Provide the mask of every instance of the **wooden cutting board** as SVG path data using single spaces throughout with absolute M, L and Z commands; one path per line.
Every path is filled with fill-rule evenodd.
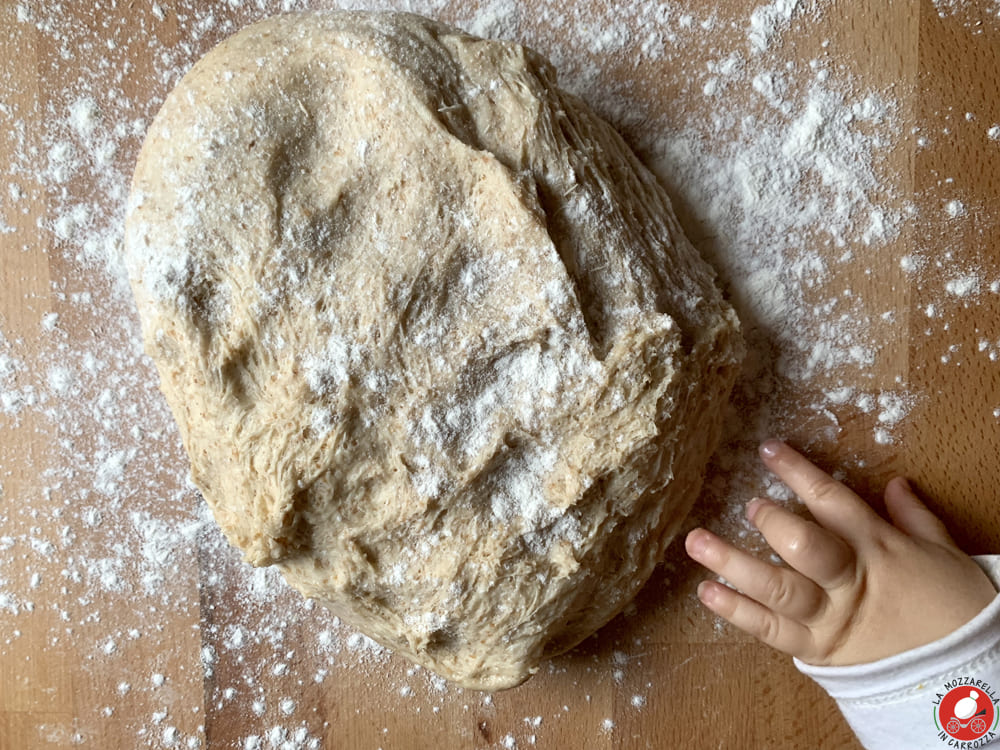
M 184 461 L 147 363 L 137 355 L 130 301 L 97 261 L 101 242 L 114 242 L 127 176 L 144 127 L 176 77 L 215 42 L 261 14 L 249 0 L 204 5 L 126 0 L 61 5 L 5 0 L 0 5 L 0 145 L 4 179 L 0 213 L 0 394 L 0 559 L 0 749 L 186 747 L 467 748 L 845 748 L 858 746 L 828 696 L 796 671 L 789 660 L 705 615 L 692 594 L 703 574 L 676 543 L 634 607 L 576 650 L 555 660 L 524 686 L 491 696 L 451 688 L 380 650 L 267 577 L 249 572 L 199 514 L 197 496 L 184 482 Z M 1000 295 L 988 287 L 1000 277 L 997 203 L 1000 144 L 988 131 L 1000 118 L 1000 21 L 990 0 L 803 2 L 767 53 L 790 70 L 830 54 L 835 76 L 886 93 L 901 131 L 887 153 L 895 194 L 913 207 L 883 251 L 840 262 L 833 282 L 864 298 L 878 315 L 878 356 L 863 368 L 840 376 L 840 387 L 904 386 L 915 398 L 887 444 L 874 441 L 870 415 L 843 409 L 830 440 L 816 441 L 815 392 L 789 401 L 786 436 L 828 468 L 853 455 L 846 478 L 873 499 L 894 473 L 910 477 L 971 554 L 1000 550 L 1000 361 Z M 725 55 L 726 49 L 671 42 L 669 56 L 629 56 L 650 29 L 634 28 L 605 55 L 591 55 L 598 87 L 627 93 L 635 108 L 610 115 L 637 146 L 652 115 L 698 99 L 686 79 Z M 677 35 L 700 23 L 746 55 L 750 11 L 738 3 L 694 1 L 664 5 Z M 514 14 L 509 33 L 543 40 L 580 27 L 602 5 L 580 2 L 536 12 L 499 2 L 482 8 L 480 17 Z M 79 102 L 81 80 L 102 112 L 132 110 L 135 120 L 108 124 Z M 942 292 L 957 275 L 976 278 L 978 293 Z M 91 151 L 75 155 L 52 150 L 76 137 L 90 137 Z M 445 20 L 468 20 L 476 12 L 447 2 L 438 14 Z M 117 127 L 117 150 L 102 153 L 94 135 Z M 900 260 L 916 253 L 926 260 L 919 274 L 904 271 Z M 707 492 L 698 514 L 704 522 L 720 507 Z M 108 430 L 129 433 L 137 424 L 132 454 Z M 106 166 L 73 164 L 84 158 L 107 158 Z

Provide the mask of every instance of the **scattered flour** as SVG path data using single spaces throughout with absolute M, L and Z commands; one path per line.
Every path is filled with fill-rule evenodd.
M 967 274 L 950 280 L 945 283 L 945 290 L 950 294 L 959 297 L 966 297 L 975 295 L 979 293 L 981 282 L 978 274 Z
M 800 0 L 775 0 L 769 4 L 761 5 L 752 11 L 750 18 L 750 26 L 748 37 L 753 49 L 758 52 L 766 51 L 769 47 L 773 38 L 777 36 L 780 31 L 788 27 L 793 14 L 800 4 Z

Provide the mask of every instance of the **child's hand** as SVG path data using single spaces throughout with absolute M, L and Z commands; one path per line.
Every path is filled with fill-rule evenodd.
M 916 497 L 902 477 L 889 482 L 884 499 L 894 526 L 881 519 L 864 501 L 785 444 L 772 439 L 761 446 L 760 453 L 766 465 L 802 499 L 817 522 L 806 520 L 767 500 L 755 499 L 747 506 L 747 516 L 789 567 L 772 566 L 734 547 L 703 528 L 689 532 L 685 546 L 691 557 L 728 581 L 742 594 L 716 581 L 703 581 L 698 588 L 699 598 L 710 610 L 767 644 L 812 665 L 843 665 L 871 662 L 937 640 L 969 621 L 998 595 L 993 585 L 977 564 L 957 547 L 940 520 Z

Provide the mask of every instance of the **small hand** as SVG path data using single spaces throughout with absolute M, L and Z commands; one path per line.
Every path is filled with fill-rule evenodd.
M 763 462 L 801 498 L 816 521 L 805 520 L 773 502 L 757 498 L 747 505 L 747 516 L 789 568 L 765 563 L 702 528 L 689 532 L 685 546 L 691 557 L 728 581 L 734 589 L 715 581 L 703 581 L 698 588 L 699 599 L 712 611 L 767 644 L 813 665 L 843 665 L 871 662 L 937 640 L 969 621 L 998 595 L 992 583 L 978 565 L 957 547 L 940 520 L 915 496 L 904 478 L 893 479 L 886 488 L 885 502 L 894 526 L 883 520 L 862 499 L 785 444 L 771 439 L 759 448 Z

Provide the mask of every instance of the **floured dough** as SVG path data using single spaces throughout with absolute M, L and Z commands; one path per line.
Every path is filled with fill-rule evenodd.
M 216 47 L 176 86 L 149 131 L 135 173 L 127 223 L 126 258 L 150 352 L 190 457 L 193 477 L 226 535 L 254 565 L 277 565 L 290 584 L 382 643 L 466 687 L 493 689 L 517 685 L 545 658 L 573 646 L 620 611 L 647 578 L 695 497 L 743 351 L 737 320 L 714 286 L 714 274 L 682 235 L 664 192 L 610 126 L 578 99 L 558 89 L 554 70 L 535 53 L 514 43 L 485 41 L 414 15 L 331 12 L 281 16 L 249 27 Z

